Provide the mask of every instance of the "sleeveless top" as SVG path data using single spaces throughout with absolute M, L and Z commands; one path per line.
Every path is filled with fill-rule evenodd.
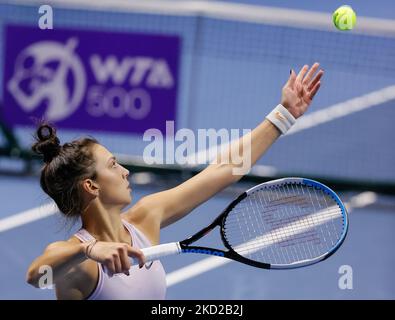
M 110 278 L 104 271 L 101 263 L 97 263 L 99 271 L 98 280 L 94 290 L 87 299 L 92 300 L 160 300 L 165 299 L 166 289 L 166 275 L 160 260 L 146 263 L 141 270 L 137 264 L 132 266 L 129 271 L 130 277 L 122 273 L 116 274 Z M 125 227 L 131 235 L 133 247 L 142 248 L 151 246 L 150 242 L 144 234 L 131 224 L 124 220 L 122 220 Z M 87 230 L 81 228 L 75 235 L 81 242 L 87 242 L 93 240 L 93 236 L 89 234 Z

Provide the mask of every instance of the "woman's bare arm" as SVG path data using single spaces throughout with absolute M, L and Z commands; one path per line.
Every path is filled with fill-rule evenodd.
M 87 243 L 81 243 L 76 238 L 72 238 L 68 241 L 54 242 L 47 247 L 41 256 L 34 260 L 27 272 L 26 279 L 28 283 L 36 287 L 39 287 L 42 274 L 40 271 L 42 266 L 47 266 L 51 268 L 53 278 L 52 280 L 54 284 L 60 279 L 60 280 L 75 267 L 87 260 L 86 251 L 88 246 L 92 245 L 88 252 L 89 259 L 102 263 L 107 269 L 110 275 L 117 273 L 127 273 L 131 266 L 129 257 L 136 257 L 140 262 L 140 267 L 144 262 L 144 256 L 140 250 L 124 243 L 107 242 Z
M 156 234 L 159 228 L 173 223 L 183 217 L 200 204 L 206 201 L 217 193 L 240 179 L 249 168 L 263 155 L 278 138 L 281 133 L 271 122 L 265 119 L 252 131 L 238 140 L 230 144 L 229 148 L 223 153 L 219 154 L 216 160 L 205 169 L 195 176 L 174 188 L 144 197 L 136 206 L 139 210 L 130 210 L 131 220 L 140 225 L 152 235 Z M 320 79 L 323 74 L 322 69 L 314 76 L 319 66 L 318 62 L 310 68 L 306 65 L 301 69 L 298 75 L 293 71 L 282 90 L 281 104 L 296 118 L 304 114 L 320 86 Z M 232 161 L 232 154 L 240 154 L 243 161 Z M 247 168 L 240 167 L 247 163 Z
M 51 268 L 53 277 L 53 283 L 56 283 L 57 278 L 64 276 L 70 269 L 86 260 L 85 254 L 86 244 L 75 241 L 60 241 L 58 242 L 54 242 L 47 246 L 42 255 L 35 259 L 28 269 L 26 277 L 27 282 L 35 287 L 39 287 L 39 281 L 43 273 L 42 266 L 47 266 Z

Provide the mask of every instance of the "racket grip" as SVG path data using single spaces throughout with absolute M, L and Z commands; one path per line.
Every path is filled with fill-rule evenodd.
M 181 248 L 179 242 L 173 242 L 145 248 L 141 249 L 145 257 L 147 263 L 148 262 L 153 261 L 158 259 L 158 258 L 170 255 L 179 254 L 181 253 Z M 131 258 L 134 265 L 138 265 L 139 261 L 135 258 Z

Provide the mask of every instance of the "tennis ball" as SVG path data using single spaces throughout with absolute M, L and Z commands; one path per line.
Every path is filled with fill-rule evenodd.
M 333 18 L 333 22 L 337 29 L 344 31 L 353 29 L 356 23 L 356 15 L 354 11 L 351 7 L 347 5 L 344 5 L 335 10 L 332 17 Z

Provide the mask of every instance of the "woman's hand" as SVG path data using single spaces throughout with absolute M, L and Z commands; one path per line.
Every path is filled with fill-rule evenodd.
M 296 119 L 303 115 L 311 103 L 315 95 L 320 87 L 320 80 L 324 72 L 323 70 L 319 70 L 319 72 L 313 77 L 317 70 L 318 70 L 319 64 L 315 63 L 309 71 L 309 65 L 304 65 L 300 71 L 298 75 L 292 70 L 288 81 L 285 85 L 282 90 L 282 94 L 281 103 Z
M 124 243 L 104 242 L 97 242 L 93 244 L 88 243 L 86 249 L 87 249 L 86 253 L 89 258 L 98 262 L 102 264 L 109 276 L 118 273 L 124 273 L 129 276 L 129 270 L 131 266 L 130 257 L 138 259 L 140 263 L 140 268 L 145 264 L 145 258 L 142 252 L 138 249 L 133 247 L 128 244 Z

